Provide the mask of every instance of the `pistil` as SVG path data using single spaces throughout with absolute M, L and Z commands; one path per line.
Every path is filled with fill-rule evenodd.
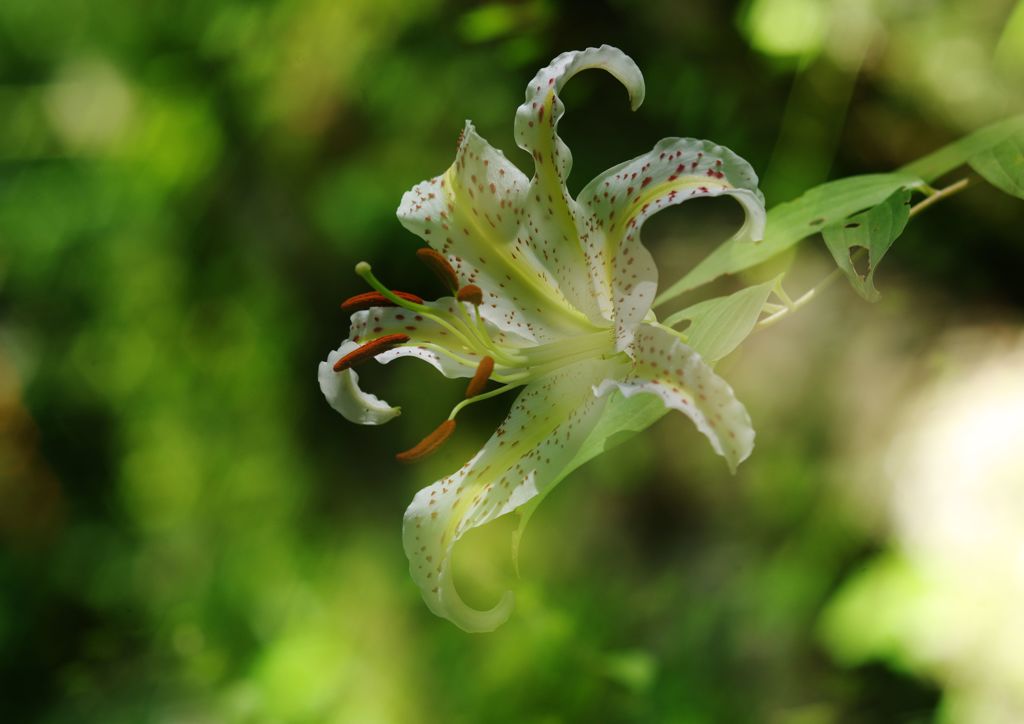
M 395 305 L 406 309 L 438 323 L 455 336 L 467 347 L 473 351 L 477 348 L 462 330 L 458 329 L 427 305 L 406 300 L 402 298 L 383 285 L 372 273 L 372 267 L 366 261 L 361 261 L 356 265 L 355 270 L 369 285 Z M 452 318 L 451 322 L 458 322 Z
M 516 352 L 500 346 L 492 341 L 478 317 L 478 324 L 474 325 L 461 303 L 456 302 L 462 319 L 455 315 L 441 314 L 425 304 L 412 302 L 402 298 L 382 284 L 374 275 L 371 266 L 364 260 L 356 265 L 355 270 L 368 284 L 384 297 L 399 306 L 438 323 L 455 336 L 467 348 L 477 354 L 491 356 L 497 361 L 506 366 L 519 367 L 525 363 L 524 357 Z

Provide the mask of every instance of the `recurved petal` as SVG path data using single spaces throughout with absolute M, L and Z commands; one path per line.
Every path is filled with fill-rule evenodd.
M 404 195 L 397 213 L 402 224 L 448 258 L 459 277 L 460 285 L 473 284 L 481 288 L 484 296 L 479 312 L 496 326 L 539 342 L 549 341 L 587 326 L 587 317 L 571 307 L 536 252 L 521 239 L 519 233 L 528 181 L 520 171 L 476 133 L 468 121 L 459 141 L 455 163 L 442 175 L 420 183 Z
M 359 344 L 347 339 L 338 349 L 329 353 L 327 360 L 319 363 L 318 370 L 318 379 L 322 392 L 330 405 L 348 420 L 357 424 L 372 425 L 384 424 L 400 414 L 400 408 L 391 406 L 384 401 L 369 393 L 363 392 L 359 387 L 357 373 L 351 369 L 335 373 L 333 366 L 336 361 L 358 348 Z
M 763 197 L 757 186 L 757 176 L 748 163 L 727 148 L 702 140 L 679 138 L 661 140 L 650 152 L 612 168 L 595 178 L 579 194 L 581 234 L 593 284 L 599 295 L 613 300 L 618 349 L 625 350 L 631 342 L 635 328 L 648 312 L 656 294 L 657 270 L 649 253 L 640 241 L 640 230 L 647 218 L 662 209 L 694 198 L 725 195 L 734 197 L 744 208 L 747 220 L 735 236 L 757 240 L 763 236 L 765 213 Z
M 557 125 L 564 112 L 564 107 L 558 95 L 565 83 L 581 70 L 599 67 L 611 73 L 626 86 L 633 110 L 641 104 L 644 94 L 643 77 L 635 63 L 619 49 L 607 45 L 582 51 L 563 53 L 541 70 L 528 85 L 524 104 L 518 108 L 515 121 L 515 136 L 517 144 L 533 156 L 535 173 L 525 197 L 527 228 L 521 230 L 521 240 L 545 266 L 569 301 L 595 322 L 610 318 L 611 309 L 610 298 L 599 294 L 608 290 L 594 288 L 588 274 L 585 247 L 581 246 L 577 219 L 581 213 L 565 186 L 572 162 L 571 152 L 557 134 Z
M 644 97 L 644 82 L 642 74 L 633 60 L 619 49 L 608 45 L 603 45 L 597 48 L 562 53 L 547 66 L 541 69 L 527 86 L 525 103 L 517 109 L 514 128 L 516 143 L 534 157 L 537 176 L 551 174 L 562 187 L 571 169 L 572 158 L 568 148 L 557 135 L 557 124 L 565 109 L 558 95 L 565 83 L 582 70 L 600 68 L 609 72 L 626 87 L 633 111 L 640 106 Z
M 689 417 L 709 440 L 715 451 L 724 457 L 732 472 L 752 452 L 755 435 L 749 415 L 726 381 L 717 375 L 698 353 L 681 341 L 676 334 L 659 326 L 642 323 L 636 331 L 631 369 L 622 379 L 605 379 L 595 390 L 595 394 L 604 395 L 617 388 L 627 397 L 643 393 L 658 395 L 667 407 L 681 411 Z
M 347 419 L 358 424 L 376 425 L 385 423 L 399 414 L 399 409 L 360 389 L 356 372 L 350 369 L 338 372 L 333 369 L 335 361 L 377 338 L 400 334 L 407 336 L 410 341 L 373 357 L 376 363 L 386 364 L 399 357 L 414 357 L 430 364 L 448 378 L 473 377 L 481 358 L 465 341 L 457 328 L 447 327 L 429 317 L 398 307 L 374 307 L 352 314 L 349 339 L 319 364 L 318 377 L 321 388 L 330 405 Z M 422 304 L 431 312 L 442 317 L 454 317 L 460 304 L 452 297 Z M 527 340 L 488 326 L 491 337 L 504 345 L 513 347 L 527 344 Z
M 412 575 L 432 612 L 471 632 L 491 631 L 505 621 L 512 610 L 513 596 L 509 591 L 494 608 L 484 611 L 474 609 L 463 601 L 454 585 L 451 558 L 454 545 L 465 532 L 518 508 L 556 482 L 598 420 L 606 400 L 595 396 L 592 387 L 607 374 L 608 363 L 590 360 L 573 365 L 527 386 L 516 400 L 509 415 L 484 447 L 461 470 L 418 492 L 405 514 L 403 540 Z
M 384 364 L 401 357 L 413 357 L 426 361 L 448 378 L 472 377 L 480 358 L 465 342 L 456 331 L 446 327 L 431 319 L 402 308 L 390 307 L 375 307 L 352 314 L 349 339 L 360 344 L 391 334 L 405 334 L 411 338 L 408 343 L 376 356 L 376 361 Z M 454 316 L 460 303 L 450 296 L 423 304 L 437 314 Z M 512 338 L 506 337 L 498 330 L 491 330 L 506 343 Z

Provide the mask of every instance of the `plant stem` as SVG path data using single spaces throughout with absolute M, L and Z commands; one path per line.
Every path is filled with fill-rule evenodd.
M 761 320 L 756 325 L 757 329 L 769 327 L 798 309 L 804 306 L 816 297 L 836 279 L 841 275 L 841 270 L 837 268 L 804 294 L 794 301 L 790 301 L 784 295 L 779 297 L 786 303 L 786 307 L 773 313 Z M 971 180 L 968 176 L 938 190 L 932 189 L 928 196 L 913 206 L 909 212 L 909 217 L 913 218 L 934 204 L 962 191 L 970 185 Z M 854 261 L 866 251 L 862 249 L 854 257 Z M 781 279 L 778 289 L 781 290 Z
M 913 206 L 909 213 L 909 217 L 912 218 L 934 204 L 965 189 L 971 182 L 970 178 L 966 177 L 941 189 L 935 190 L 928 196 Z
M 795 300 L 788 302 L 787 306 L 763 319 L 756 324 L 756 329 L 766 328 L 776 323 L 780 320 L 804 306 L 817 296 L 841 274 L 841 270 L 836 269 L 801 296 Z

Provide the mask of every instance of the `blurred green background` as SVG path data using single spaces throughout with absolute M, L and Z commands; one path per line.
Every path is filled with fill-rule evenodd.
M 755 165 L 771 205 L 830 177 L 895 168 L 975 128 L 1024 109 L 1024 4 L 1011 0 L 646 0 L 475 2 L 392 0 L 193 1 L 2 0 L 0 25 L 0 719 L 12 722 L 774 722 L 1024 722 L 1024 500 L 1022 348 L 1024 204 L 980 185 L 915 219 L 877 277 L 884 299 L 870 306 L 840 285 L 788 322 L 756 335 L 719 368 L 751 411 L 759 436 L 754 455 L 734 478 L 684 419 L 669 418 L 573 475 L 542 506 L 526 535 L 518 580 L 508 558 L 509 520 L 468 536 L 457 553 L 461 589 L 481 607 L 511 586 L 518 594 L 514 618 L 495 634 L 470 636 L 429 614 L 408 574 L 400 540 L 401 513 L 416 490 L 461 464 L 489 435 L 508 401 L 467 411 L 457 437 L 435 458 L 409 469 L 392 460 L 445 415 L 463 388 L 412 360 L 365 373 L 366 385 L 406 411 L 386 428 L 356 428 L 327 407 L 316 384 L 315 365 L 348 334 L 338 301 L 363 289 L 351 268 L 365 258 L 395 287 L 436 294 L 394 212 L 403 191 L 450 164 L 463 118 L 528 171 L 530 159 L 512 143 L 512 119 L 528 79 L 559 52 L 608 42 L 627 51 L 646 74 L 647 102 L 634 114 L 611 76 L 587 72 L 568 85 L 562 134 L 576 158 L 570 189 L 671 134 L 705 137 L 729 146 Z M 644 232 L 669 283 L 730 233 L 740 214 L 728 201 L 665 211 Z M 801 245 L 786 285 L 798 293 L 828 272 L 830 261 L 816 239 Z M 989 421 L 1001 433 L 964 452 L 957 445 Z

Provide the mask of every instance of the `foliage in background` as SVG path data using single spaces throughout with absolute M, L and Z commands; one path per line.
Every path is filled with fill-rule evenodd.
M 735 9 L 719 2 L 490 3 L 298 0 L 270 3 L 148 3 L 10 0 L 0 4 L 0 471 L 2 714 L 11 721 L 512 721 L 604 719 L 682 721 L 881 721 L 931 718 L 942 693 L 885 652 L 833 662 L 813 633 L 820 612 L 848 574 L 878 546 L 838 492 L 852 477 L 833 462 L 863 430 L 847 415 L 866 383 L 882 389 L 894 369 L 879 362 L 894 347 L 927 359 L 930 329 L 1022 305 L 1019 206 L 972 190 L 913 223 L 885 262 L 924 288 L 905 295 L 894 282 L 865 318 L 836 290 L 841 308 L 801 321 L 771 345 L 758 334 L 730 366 L 756 421 L 772 421 L 759 440 L 758 458 L 735 479 L 727 479 L 695 435 L 665 420 L 651 440 L 631 440 L 555 494 L 523 543 L 518 617 L 497 635 L 469 639 L 422 610 L 398 541 L 397 516 L 414 490 L 468 457 L 502 410 L 479 410 L 480 432 L 413 473 L 387 463 L 461 394 L 457 383 L 424 393 L 418 377 L 400 366 L 380 384 L 406 407 L 401 424 L 385 432 L 352 429 L 326 409 L 312 379 L 320 352 L 344 334 L 346 321 L 336 309 L 358 258 L 393 258 L 396 285 L 427 285 L 393 216 L 399 193 L 449 161 L 463 117 L 471 117 L 497 147 L 513 148 L 506 110 L 521 101 L 522 78 L 562 50 L 607 42 L 628 50 L 645 70 L 650 96 L 642 114 L 630 115 L 611 80 L 583 76 L 565 98 L 572 111 L 563 127 L 576 159 L 571 190 L 616 160 L 647 150 L 649 139 L 678 133 L 715 139 L 743 153 L 762 174 L 771 205 L 829 178 L 896 168 L 958 136 L 1021 109 L 1022 11 L 1009 2 L 931 4 L 753 1 Z M 732 219 L 724 208 L 653 222 L 646 232 L 669 280 L 688 272 Z M 484 565 L 503 556 L 500 529 L 459 559 L 469 592 L 484 605 L 512 583 L 514 573 Z M 794 12 L 810 29 L 782 43 Z M 728 280 L 708 293 L 736 291 Z

